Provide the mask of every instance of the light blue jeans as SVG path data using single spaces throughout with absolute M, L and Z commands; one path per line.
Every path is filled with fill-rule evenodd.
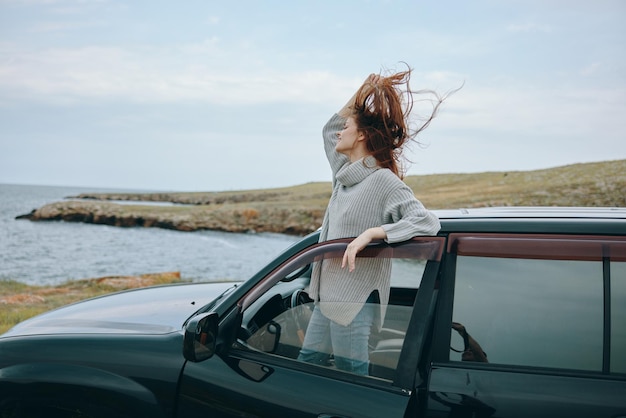
M 301 361 L 325 366 L 329 365 L 330 353 L 334 354 L 335 365 L 338 369 L 362 375 L 368 375 L 369 363 L 369 339 L 371 328 L 374 318 L 376 304 L 370 302 L 371 297 L 348 327 L 339 325 L 324 316 L 317 305 L 314 309 L 305 336 L 302 348 L 298 357 Z

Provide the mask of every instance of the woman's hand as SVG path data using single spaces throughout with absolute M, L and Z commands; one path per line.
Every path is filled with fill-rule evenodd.
M 348 245 L 344 253 L 342 263 L 342 268 L 348 267 L 350 272 L 354 271 L 355 265 L 356 255 L 374 239 L 386 239 L 386 234 L 382 226 L 368 229 L 362 233 L 349 244 Z
M 348 118 L 352 113 L 354 106 L 358 89 L 357 91 L 344 106 L 338 113 L 342 118 Z M 366 79 L 363 83 L 363 85 L 368 85 L 375 86 L 380 83 L 383 78 L 380 74 L 371 73 Z
M 375 85 L 379 84 L 382 79 L 382 76 L 379 74 L 375 74 L 373 73 L 369 75 L 364 84 L 367 83 L 369 83 L 375 86 Z

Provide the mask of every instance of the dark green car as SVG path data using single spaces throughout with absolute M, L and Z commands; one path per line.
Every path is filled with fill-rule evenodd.
M 318 234 L 306 236 L 246 282 L 173 285 L 124 292 L 78 303 L 27 320 L 0 337 L 0 417 L 466 417 L 626 417 L 626 209 L 609 208 L 502 208 L 439 211 L 442 227 L 437 237 L 420 237 L 398 244 L 374 243 L 360 253 L 359 258 L 388 258 L 392 265 L 392 289 L 383 327 L 371 330 L 369 376 L 355 375 L 335 368 L 332 360 L 324 367 L 296 360 L 312 309 L 307 290 L 312 262 L 342 256 L 348 239 L 318 244 Z

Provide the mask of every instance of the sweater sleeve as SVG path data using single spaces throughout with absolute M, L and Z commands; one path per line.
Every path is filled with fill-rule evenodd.
M 389 243 L 401 242 L 417 236 L 421 236 L 425 235 L 429 236 L 436 235 L 441 226 L 438 218 L 434 213 L 426 209 L 420 201 L 416 199 L 412 190 L 405 184 L 394 190 L 389 197 L 385 209 L 385 218 L 389 223 L 382 226 L 387 236 L 386 241 Z
M 324 141 L 324 149 L 332 171 L 333 177 L 333 181 L 338 170 L 349 161 L 346 156 L 337 152 L 335 148 L 337 141 L 337 132 L 341 130 L 346 120 L 337 114 L 334 114 L 325 125 L 322 132 Z

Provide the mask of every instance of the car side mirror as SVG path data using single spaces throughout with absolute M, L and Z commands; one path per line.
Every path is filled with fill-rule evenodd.
M 193 362 L 200 362 L 209 359 L 215 354 L 218 331 L 218 323 L 219 319 L 217 313 L 212 312 L 210 313 L 196 316 L 190 320 L 185 328 L 183 347 L 183 353 L 186 360 Z

